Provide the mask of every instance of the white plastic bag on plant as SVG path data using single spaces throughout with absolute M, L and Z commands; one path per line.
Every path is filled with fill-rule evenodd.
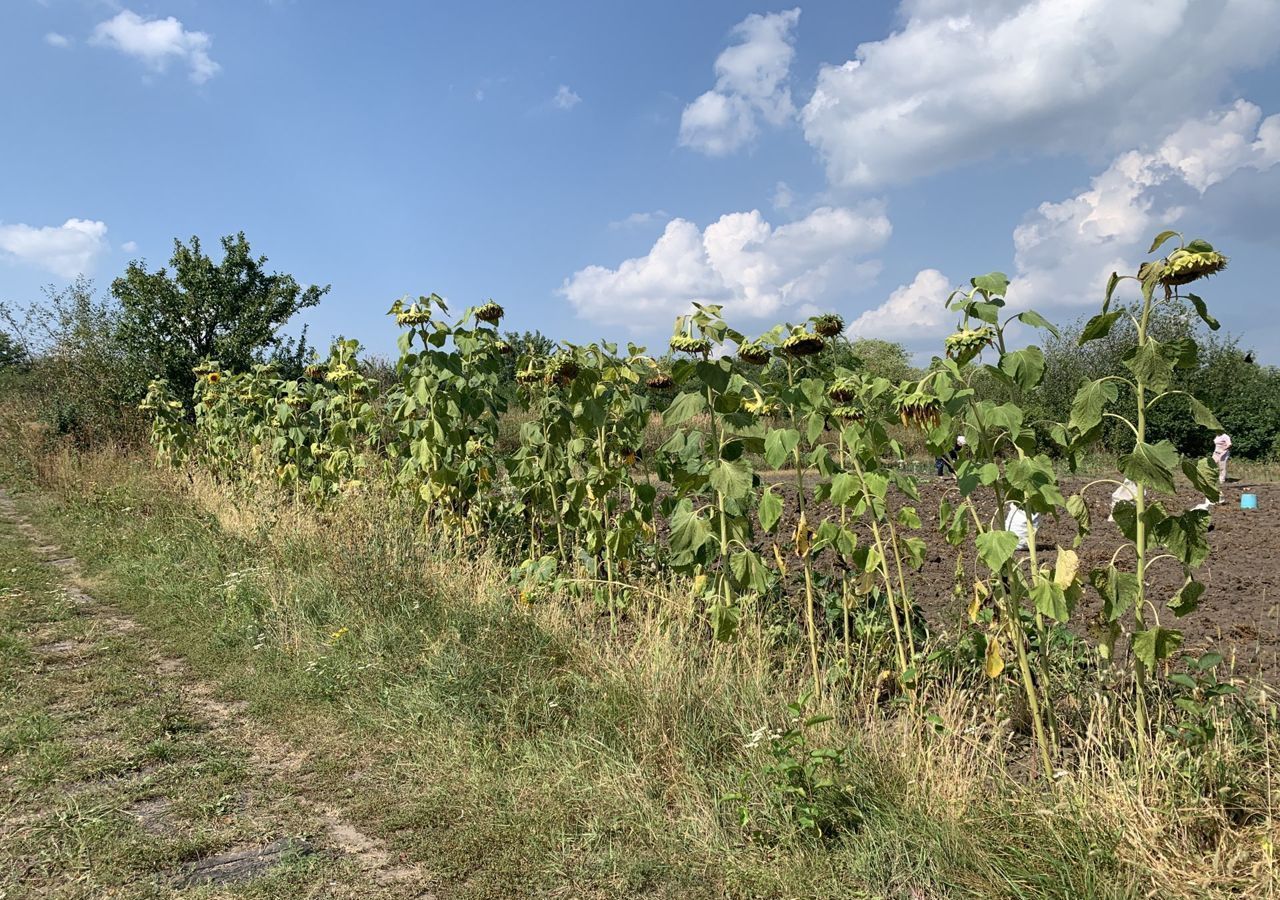
M 1122 502 L 1135 502 L 1137 495 L 1137 484 L 1127 477 L 1123 482 L 1113 493 L 1111 499 L 1111 513 L 1109 514 L 1108 521 L 1114 521 L 1114 511 L 1117 505 Z
M 1017 550 L 1028 550 L 1029 527 L 1028 518 L 1024 509 L 1015 503 L 1011 502 L 1007 504 L 1004 527 L 1006 531 L 1013 532 L 1019 539 Z M 1031 516 L 1030 523 L 1031 528 L 1039 529 L 1040 514 L 1036 513 Z

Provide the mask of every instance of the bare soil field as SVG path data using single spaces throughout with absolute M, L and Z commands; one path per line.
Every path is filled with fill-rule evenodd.
M 1259 674 L 1271 685 L 1280 685 L 1280 484 L 1231 482 L 1223 492 L 1223 502 L 1212 510 L 1209 557 L 1197 575 L 1207 588 L 1196 611 L 1178 620 L 1164 605 L 1183 583 L 1180 566 L 1167 560 L 1150 569 L 1149 594 L 1161 624 L 1184 631 L 1183 649 L 1196 654 L 1213 648 L 1224 655 L 1241 678 Z M 950 546 L 931 524 L 944 497 L 959 500 L 953 478 L 920 478 L 920 502 L 915 504 L 925 524 L 919 534 L 929 546 L 921 571 L 908 575 L 908 585 L 932 632 L 955 633 L 968 626 L 966 602 L 955 598 L 957 553 L 965 552 L 964 568 L 971 580 L 979 565 L 972 547 L 961 549 Z M 1087 493 L 1093 528 L 1078 549 L 1082 571 L 1107 565 L 1123 540 L 1118 527 L 1109 521 L 1111 485 L 1099 484 Z M 1071 548 L 1076 535 L 1076 524 L 1065 516 L 1060 519 L 1046 518 L 1039 526 L 1037 544 L 1041 563 L 1052 563 L 1057 547 Z M 1070 624 L 1077 633 L 1088 635 L 1101 609 L 1101 600 L 1088 588 Z M 789 534 L 796 517 L 795 496 L 788 483 L 781 483 L 787 508 L 777 534 Z M 1169 511 L 1179 511 L 1200 502 L 1203 498 L 1187 487 L 1174 498 L 1160 498 Z M 1077 492 L 1093 479 L 1073 477 L 1060 481 L 1064 497 Z M 811 524 L 837 512 L 827 505 L 808 512 Z M 995 516 L 994 501 L 978 496 L 978 507 L 986 518 Z M 1256 494 L 1258 509 L 1240 509 L 1241 493 Z M 890 491 L 890 503 L 895 509 L 907 501 L 899 492 Z M 1132 565 L 1132 554 L 1120 554 L 1119 565 Z M 861 528 L 860 539 L 870 540 L 869 529 Z M 819 565 L 831 566 L 829 557 Z

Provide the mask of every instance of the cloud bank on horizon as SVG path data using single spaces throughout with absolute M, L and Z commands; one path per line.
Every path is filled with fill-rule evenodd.
M 740 315 L 759 318 L 820 303 L 830 290 L 875 274 L 879 265 L 866 257 L 884 245 L 893 229 L 879 204 L 868 203 L 856 208 L 819 207 L 803 218 L 775 227 L 757 210 L 726 214 L 703 229 L 682 218 L 671 219 L 647 255 L 625 261 L 615 269 L 592 265 L 567 278 L 561 290 L 580 316 L 608 325 L 649 326 L 655 318 L 671 318 L 686 311 L 692 301 L 722 304 Z

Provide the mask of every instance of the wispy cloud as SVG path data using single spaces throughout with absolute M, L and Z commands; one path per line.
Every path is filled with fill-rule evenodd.
M 634 212 L 622 219 L 610 222 L 608 227 L 612 230 L 617 230 L 648 225 L 656 222 L 670 219 L 669 215 L 665 210 L 660 209 L 651 211 Z
M 45 34 L 44 40 L 47 45 L 57 48 L 64 49 L 70 47 L 71 43 L 71 39 L 67 36 L 57 32 L 50 32 Z
M 784 181 L 777 181 L 772 199 L 772 204 L 775 209 L 780 210 L 785 210 L 790 208 L 794 202 L 794 193 L 788 184 Z
M 568 110 L 581 103 L 581 97 L 566 85 L 561 84 L 551 101 L 557 109 Z

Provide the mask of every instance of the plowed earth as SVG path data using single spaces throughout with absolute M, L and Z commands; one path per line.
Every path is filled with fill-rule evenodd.
M 1195 577 L 1207 587 L 1196 610 L 1179 620 L 1164 606 L 1184 582 L 1180 565 L 1168 559 L 1155 565 L 1148 576 L 1148 597 L 1161 624 L 1184 632 L 1183 650 L 1194 654 L 1214 648 L 1232 663 L 1238 676 L 1259 674 L 1272 685 L 1280 685 L 1280 484 L 1229 484 L 1211 514 L 1210 555 Z M 980 569 L 970 540 L 964 549 L 965 589 L 958 598 L 956 590 L 957 548 L 948 545 L 936 528 L 938 508 L 944 497 L 959 501 L 954 478 L 925 476 L 919 480 L 920 502 L 912 502 L 891 487 L 890 506 L 895 511 L 904 504 L 916 506 L 924 525 L 918 534 L 929 546 L 921 570 L 907 574 L 908 585 L 932 632 L 955 633 L 969 626 L 967 608 L 973 576 Z M 1078 549 L 1082 574 L 1108 564 L 1124 540 L 1117 525 L 1108 521 L 1113 485 L 1099 484 L 1086 493 L 1093 527 Z M 1038 563 L 1053 564 L 1058 547 L 1071 549 L 1077 533 L 1075 522 L 1065 515 L 1057 520 L 1047 516 L 1038 527 Z M 1101 600 L 1088 586 L 1069 626 L 1078 634 L 1089 635 L 1100 622 Z M 785 511 L 776 533 L 780 547 L 789 544 L 797 513 L 792 482 L 778 484 L 785 497 Z M 1175 497 L 1158 497 L 1169 512 L 1175 513 L 1199 503 L 1203 498 L 1187 487 Z M 807 511 L 811 526 L 838 512 L 826 504 Z M 986 520 L 995 520 L 995 500 L 976 495 L 978 509 Z M 1060 485 L 1066 497 L 1090 483 L 1088 478 L 1065 478 Z M 1248 510 L 1239 508 L 1241 493 L 1256 494 L 1259 508 Z M 1133 552 L 1122 550 L 1117 559 L 1118 566 L 1133 568 Z M 788 585 L 788 595 L 797 596 L 804 589 L 799 581 Z M 859 524 L 859 542 L 871 540 L 869 528 Z M 816 565 L 829 572 L 833 564 L 830 553 Z M 765 540 L 760 548 L 771 560 L 772 549 Z M 788 581 L 797 578 L 794 565 Z

